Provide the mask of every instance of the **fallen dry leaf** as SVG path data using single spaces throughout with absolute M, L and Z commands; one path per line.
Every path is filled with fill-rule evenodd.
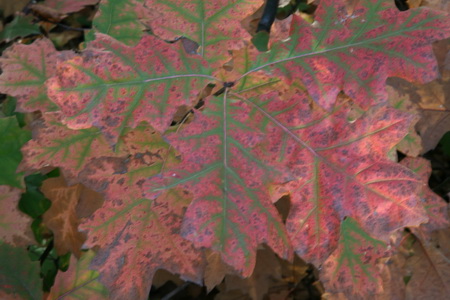
M 70 251 L 77 257 L 80 257 L 81 253 L 80 249 L 85 240 L 84 234 L 78 231 L 78 226 L 80 222 L 78 211 L 84 216 L 86 216 L 93 212 L 91 203 L 98 207 L 98 199 L 102 199 L 99 194 L 89 190 L 81 184 L 77 184 L 69 187 L 63 177 L 57 178 L 50 178 L 44 181 L 41 190 L 46 197 L 51 200 L 52 204 L 49 210 L 44 213 L 43 218 L 43 222 L 54 234 L 54 238 L 55 248 L 58 255 L 63 255 Z M 83 207 L 78 209 L 80 203 L 83 203 Z M 87 200 L 82 200 L 85 196 Z

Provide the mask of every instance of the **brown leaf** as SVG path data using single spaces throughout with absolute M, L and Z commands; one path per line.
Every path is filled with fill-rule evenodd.
M 79 216 L 89 216 L 99 204 L 100 195 L 94 192 L 89 190 L 81 184 L 77 184 L 72 186 L 67 186 L 65 179 L 62 177 L 46 179 L 42 186 L 42 191 L 46 197 L 52 201 L 51 207 L 43 216 L 43 221 L 46 226 L 53 231 L 55 238 L 55 247 L 58 255 L 63 255 L 70 251 L 78 258 L 81 254 L 80 249 L 85 240 L 84 234 L 78 231 Z
M 401 253 L 389 257 L 381 259 L 380 266 L 382 266 L 381 276 L 383 281 L 383 292 L 375 297 L 378 300 L 386 300 L 390 299 L 403 300 L 405 299 L 405 288 L 406 288 L 404 280 L 404 269 L 406 261 L 405 255 Z
M 27 3 L 31 1 L 28 0 L 16 0 L 12 1 L 0 1 L 0 11 L 2 11 L 2 16 L 6 18 L 7 17 L 13 14 L 18 11 L 22 10 L 27 4 Z
M 436 239 L 435 243 L 427 243 L 410 233 L 406 233 L 401 236 L 400 246 L 398 252 L 394 255 L 381 261 L 379 266 L 382 270 L 383 286 L 383 293 L 376 296 L 376 300 L 407 300 L 411 299 L 418 300 L 426 300 L 430 299 L 437 300 L 442 300 L 447 299 L 450 292 L 450 264 L 448 255 L 450 250 L 449 234 L 448 229 L 437 231 L 445 234 L 439 236 L 440 242 Z
M 61 13 L 55 9 L 42 4 L 34 4 L 29 6 L 29 7 L 33 12 L 35 14 L 41 18 L 47 21 L 54 22 L 58 22 L 67 17 L 67 15 Z
M 438 10 L 450 12 L 450 2 L 447 0 L 423 0 L 422 2 L 422 6 L 424 6 L 436 9 Z
M 402 101 L 410 101 L 414 104 L 408 105 L 410 108 L 410 112 L 418 111 L 421 117 L 416 127 L 422 139 L 423 150 L 420 152 L 423 153 L 435 148 L 437 144 L 442 137 L 450 128 L 450 70 L 446 66 L 447 56 L 450 56 L 450 39 L 446 39 L 435 44 L 433 49 L 438 61 L 438 65 L 441 72 L 441 78 L 437 79 L 425 84 L 414 84 L 398 78 L 389 78 L 387 82 L 395 91 L 390 90 L 389 96 L 392 103 L 398 103 Z
M 208 293 L 216 286 L 220 284 L 223 280 L 226 274 L 231 272 L 231 269 L 223 262 L 221 258 L 220 253 L 211 251 L 207 257 L 207 265 L 205 269 L 204 279 L 204 283 L 207 288 Z
M 406 287 L 406 299 L 414 299 L 418 300 L 423 299 L 428 299 L 441 300 L 448 299 L 448 295 L 450 295 L 450 260 L 438 249 L 424 243 L 417 239 L 411 248 L 412 255 L 407 261 L 405 270 L 411 274 L 411 278 Z
M 242 277 L 234 275 L 230 275 L 225 278 L 225 283 L 226 289 L 216 297 L 218 300 L 225 299 L 231 299 L 230 294 L 235 294 L 236 290 L 241 291 L 242 294 L 249 295 L 249 299 L 258 300 L 262 300 L 267 293 L 272 285 L 281 279 L 282 273 L 282 268 L 275 254 L 271 251 L 267 249 L 259 250 L 257 256 L 257 263 L 254 272 L 250 277 L 243 279 Z
M 396 146 L 397 150 L 408 156 L 415 157 L 419 156 L 422 152 L 423 148 L 422 145 L 422 141 L 415 128 L 417 123 L 420 119 L 420 114 L 417 105 L 411 102 L 410 98 L 408 94 L 402 94 L 397 90 L 391 86 L 387 86 L 388 98 L 391 105 L 397 109 L 413 114 L 415 117 L 413 121 L 411 122 L 408 134 L 405 137 L 400 143 Z
M 420 6 L 422 4 L 423 0 L 407 0 L 408 6 L 411 8 L 416 8 Z

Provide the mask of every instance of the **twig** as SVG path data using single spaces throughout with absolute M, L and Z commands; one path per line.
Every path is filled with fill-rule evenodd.
M 178 293 L 187 287 L 190 284 L 187 282 L 186 281 L 183 285 L 179 286 L 174 290 L 165 296 L 160 299 L 162 300 L 169 300 Z

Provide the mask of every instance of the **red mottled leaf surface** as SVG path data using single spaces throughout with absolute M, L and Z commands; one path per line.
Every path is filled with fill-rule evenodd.
M 18 102 L 18 110 L 24 112 L 30 112 L 38 110 L 45 111 L 52 111 L 57 109 L 57 106 L 49 100 L 45 81 L 56 74 L 56 64 L 58 57 L 64 55 L 67 59 L 70 55 L 70 52 L 57 52 L 50 40 L 44 39 L 40 39 L 29 45 L 20 44 L 16 44 L 6 50 L 0 59 L 0 65 L 3 71 L 0 77 L 0 93 L 5 93 L 17 98 Z
M 171 144 L 182 154 L 183 160 L 182 164 L 168 171 L 166 181 L 161 182 L 156 179 L 150 182 L 151 188 L 155 191 L 178 187 L 190 192 L 194 198 L 186 213 L 182 233 L 184 237 L 192 241 L 199 247 L 211 247 L 222 254 L 222 259 L 245 276 L 251 275 L 255 264 L 257 246 L 262 243 L 267 243 L 280 257 L 291 258 L 291 249 L 280 216 L 271 202 L 268 192 L 271 180 L 275 180 L 277 176 L 284 177 L 251 153 L 253 147 L 262 141 L 264 134 L 258 130 L 249 115 L 251 107 L 246 104 L 229 99 L 225 96 L 221 98 L 209 98 L 205 110 L 201 113 L 196 111 L 194 121 L 184 127 L 179 134 L 172 134 L 167 137 Z M 158 183 L 165 186 L 152 188 Z
M 95 128 L 84 129 L 80 130 L 71 130 L 61 123 L 61 112 L 45 113 L 42 119 L 33 123 L 33 139 L 26 144 L 22 149 L 24 158 L 18 169 L 33 171 L 38 171 L 50 166 L 55 167 L 60 167 L 66 178 L 69 182 L 74 180 L 85 165 L 92 160 L 100 156 L 106 155 L 115 157 L 119 156 L 113 152 L 106 140 L 99 130 Z
M 103 274 L 101 281 L 108 287 L 114 299 L 123 299 L 129 297 L 133 299 L 147 299 L 153 277 L 157 269 L 164 269 L 180 275 L 184 279 L 200 284 L 204 261 L 202 252 L 194 248 L 193 244 L 179 236 L 179 229 L 186 204 L 184 199 L 185 195 L 175 193 L 162 200 L 151 200 L 143 198 L 136 198 L 127 195 L 113 199 L 107 199 L 109 203 L 97 211 L 92 218 L 82 225 L 82 228 L 89 230 L 89 239 L 86 244 L 89 248 L 96 245 L 102 247 L 91 265 Z
M 387 252 L 386 244 L 378 240 L 374 239 L 369 235 L 351 218 L 347 218 L 341 224 L 341 236 L 338 247 L 325 262 L 323 266 L 323 277 L 321 277 L 327 291 L 331 292 L 338 291 L 342 292 L 349 297 L 356 297 L 355 294 L 363 299 L 368 295 L 373 295 L 382 292 L 381 278 L 376 263 L 379 258 L 386 256 Z
M 155 34 L 160 37 L 167 40 L 173 40 L 179 37 L 184 36 L 198 43 L 199 47 L 198 52 L 202 57 L 207 58 L 212 65 L 219 66 L 218 62 L 222 62 L 228 58 L 227 51 L 240 49 L 245 45 L 244 41 L 249 41 L 251 38 L 250 34 L 243 28 L 241 21 L 247 16 L 264 3 L 262 0 L 231 0 L 197 1 L 157 0 L 146 0 L 145 4 L 148 8 L 149 24 Z
M 399 76 L 411 81 L 426 82 L 438 77 L 436 62 L 431 47 L 431 42 L 450 36 L 450 19 L 447 15 L 425 8 L 416 9 L 400 12 L 395 6 L 393 1 L 373 0 L 359 1 L 352 14 L 348 14 L 345 1 L 322 0 L 315 14 L 315 23 L 310 24 L 295 15 L 290 40 L 273 46 L 270 52 L 256 61 L 252 61 L 250 71 L 264 69 L 285 76 L 288 81 L 301 81 L 315 101 L 329 110 L 334 104 L 337 94 L 342 90 L 366 109 L 370 106 L 387 100 L 385 81 L 388 76 Z
M 89 48 L 80 55 L 58 66 L 57 75 L 49 80 L 47 84 L 52 101 L 59 105 L 66 117 L 64 122 L 72 129 L 88 128 L 92 126 L 100 128 L 105 136 L 111 143 L 115 143 L 123 133 L 126 127 L 135 127 L 142 121 L 147 121 L 158 131 L 163 132 L 168 128 L 178 107 L 182 105 L 191 107 L 200 89 L 204 87 L 209 79 L 208 72 L 204 67 L 205 62 L 197 57 L 187 56 L 181 48 L 179 42 L 171 47 L 166 43 L 152 36 L 145 36 L 136 47 L 128 47 L 105 35 L 97 34 L 98 38 L 89 44 Z
M 226 95 L 221 98 L 210 98 L 202 112 L 196 112 L 194 120 L 176 134 L 167 135 L 168 140 L 182 155 L 182 163 L 167 171 L 165 181 L 158 178 L 150 179 L 149 185 L 154 193 L 171 188 L 181 188 L 191 193 L 194 199 L 186 212 L 181 234 L 198 246 L 210 247 L 222 253 L 223 260 L 244 275 L 252 273 L 255 246 L 264 241 L 278 253 L 286 255 L 288 247 L 280 229 L 278 213 L 274 209 L 268 196 L 270 182 L 287 182 L 278 188 L 277 194 L 291 194 L 291 207 L 286 226 L 292 245 L 301 257 L 320 266 L 338 246 L 338 241 L 344 238 L 341 222 L 345 217 L 352 217 L 361 229 L 368 233 L 363 236 L 388 242 L 391 234 L 402 227 L 418 225 L 429 220 L 417 193 L 422 189 L 422 182 L 412 171 L 387 159 L 387 153 L 407 133 L 412 116 L 386 107 L 374 108 L 353 123 L 348 122 L 349 107 L 343 104 L 331 112 L 326 112 L 317 107 L 311 109 L 312 103 L 304 93 L 299 91 L 289 100 L 281 101 L 277 99 L 278 92 L 272 92 L 258 97 L 247 99 L 237 94 Z M 360 277 L 369 276 L 360 270 L 351 270 L 360 273 Z
M 86 166 L 80 175 L 80 179 L 92 188 L 102 191 L 105 196 L 105 204 L 80 226 L 89 233 L 86 245 L 90 247 L 99 246 L 100 249 L 92 264 L 98 270 L 103 274 L 101 280 L 109 289 L 114 299 L 146 299 L 151 286 L 151 281 L 156 271 L 161 268 L 180 275 L 185 279 L 200 283 L 204 260 L 202 252 L 194 248 L 192 243 L 182 238 L 179 234 L 183 214 L 191 199 L 184 193 L 172 192 L 165 197 L 152 200 L 145 198 L 142 186 L 145 179 L 159 173 L 164 164 L 172 164 L 173 156 L 168 153 L 169 147 L 154 130 L 141 126 L 124 136 L 123 151 L 129 152 L 129 157 L 125 159 L 103 157 Z
M 331 112 L 326 112 L 318 108 L 311 109 L 312 102 L 299 90 L 289 101 L 278 101 L 276 92 L 245 100 L 254 107 L 253 111 L 261 113 L 262 118 L 255 113 L 252 117 L 252 122 L 259 122 L 265 126 L 266 137 L 260 155 L 270 161 L 280 161 L 289 169 L 290 181 L 279 188 L 279 193 L 289 193 L 291 198 L 291 207 L 286 226 L 294 248 L 301 257 L 320 265 L 338 245 L 340 223 L 344 217 L 352 217 L 372 236 L 387 242 L 391 233 L 408 224 L 419 224 L 429 220 L 416 193 L 423 186 L 417 176 L 406 168 L 387 159 L 387 153 L 407 132 L 411 116 L 393 109 L 382 107 L 374 108 L 352 123 L 347 120 L 349 109 L 344 103 Z

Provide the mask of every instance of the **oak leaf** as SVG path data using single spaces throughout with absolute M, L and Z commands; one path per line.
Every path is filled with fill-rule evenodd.
M 0 261 L 0 298 L 6 300 L 18 300 L 27 299 L 38 300 L 43 299 L 42 285 L 42 281 L 40 277 L 40 270 L 38 262 L 32 262 L 29 257 L 27 250 L 20 247 L 14 247 L 0 240 L 0 257 L 2 258 Z
M 425 185 L 420 194 L 422 204 L 426 211 L 429 217 L 429 221 L 426 223 L 421 225 L 417 230 L 413 227 L 412 231 L 424 241 L 426 241 L 431 238 L 431 233 L 436 230 L 446 228 L 449 226 L 448 207 L 448 203 L 434 192 L 427 186 Z M 424 183 L 427 183 L 432 171 L 430 162 L 423 158 L 415 158 L 407 157 L 401 161 L 401 164 L 412 170 L 421 177 Z
M 140 14 L 143 10 L 143 0 L 104 0 L 100 2 L 99 8 L 93 21 L 93 29 L 86 35 L 86 41 L 89 42 L 95 39 L 95 33 L 98 32 L 106 34 L 127 45 L 136 45 L 145 33 L 144 32 L 145 27 L 139 20 Z
M 198 55 L 187 54 L 180 42 L 171 43 L 146 33 L 134 47 L 99 32 L 79 54 L 56 55 L 54 76 L 46 81 L 48 103 L 55 102 L 58 112 L 43 112 L 43 119 L 35 123 L 33 140 L 23 148 L 24 158 L 20 170 L 35 171 L 49 166 L 60 167 L 69 183 L 81 183 L 103 195 L 106 201 L 94 214 L 83 221 L 80 228 L 89 235 L 84 246 L 99 249 L 90 266 L 102 274 L 100 280 L 108 289 L 113 299 L 146 299 L 156 270 L 165 269 L 199 284 L 205 271 L 205 248 L 220 253 L 222 260 L 241 275 L 250 276 L 254 269 L 257 249 L 265 243 L 280 257 L 291 259 L 294 251 L 306 260 L 322 268 L 321 275 L 330 290 L 353 293 L 351 286 L 359 287 L 357 294 L 364 298 L 368 292 L 379 292 L 380 275 L 375 263 L 387 254 L 391 236 L 406 227 L 443 224 L 430 207 L 434 200 L 421 201 L 429 196 L 424 177 L 391 160 L 389 154 L 408 133 L 414 116 L 386 106 L 385 79 L 394 75 L 421 82 L 429 81 L 438 75 L 430 43 L 450 34 L 450 22 L 443 13 L 422 9 L 398 12 L 391 1 L 360 0 L 349 15 L 345 1 L 321 0 L 313 25 L 295 16 L 290 38 L 273 44 L 269 53 L 260 53 L 247 45 L 250 35 L 244 33 L 240 21 L 260 5 L 262 1 L 204 1 L 180 3 L 146 0 L 146 5 L 152 31 L 160 37 L 172 40 L 182 35 L 199 44 Z M 285 222 L 274 205 L 282 195 L 290 199 L 290 212 Z M 214 73 L 208 65 L 218 66 L 227 61 L 225 68 Z M 362 107 L 357 116 L 352 115 L 352 107 Z M 350 97 L 336 97 L 342 90 Z M 38 72 L 41 81 L 49 77 Z
M 80 205 L 83 201 L 85 205 L 92 205 L 92 203 L 87 203 L 81 199 L 90 193 L 83 185 L 79 184 L 68 186 L 64 177 L 50 178 L 44 181 L 41 188 L 42 192 L 52 203 L 50 209 L 45 212 L 43 216 L 43 223 L 54 233 L 54 244 L 58 255 L 64 255 L 69 251 L 79 258 L 81 254 L 80 249 L 85 240 L 85 236 L 77 230 L 80 222 L 80 217 L 77 213 Z M 91 195 L 89 202 L 95 202 Z M 102 198 L 99 194 L 96 198 Z M 81 209 L 86 210 L 86 208 Z

